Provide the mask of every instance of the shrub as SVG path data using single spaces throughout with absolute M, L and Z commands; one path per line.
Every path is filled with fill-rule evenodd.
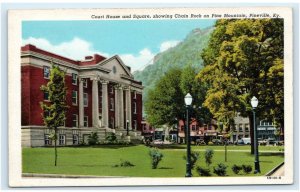
M 120 167 L 118 166 L 123 167 L 129 167 L 136 166 L 130 162 L 129 161 L 120 159 L 120 164 L 113 165 L 113 167 Z
M 199 159 L 200 155 L 200 153 L 198 152 L 191 152 L 191 162 L 190 160 L 191 165 L 190 165 L 192 170 L 193 169 L 194 169 L 195 166 L 198 159 Z M 185 161 L 187 158 L 186 156 L 183 157 Z
M 152 169 L 156 169 L 159 163 L 162 159 L 163 158 L 163 154 L 156 148 L 152 148 L 151 150 L 150 148 L 149 154 L 151 158 Z
M 226 172 L 227 166 L 221 163 L 216 167 L 214 167 L 214 173 L 218 175 L 219 176 L 226 176 Z
M 206 149 L 205 154 L 205 161 L 208 167 L 212 162 L 212 158 L 214 153 L 214 151 L 210 149 Z
M 88 137 L 88 144 L 91 145 L 96 145 L 98 142 L 98 136 L 96 132 L 92 132 Z
M 209 145 L 214 145 L 213 142 L 209 141 L 208 144 Z
M 109 132 L 106 137 L 105 140 L 109 143 L 115 143 L 117 140 L 116 134 L 112 132 Z
M 237 166 L 239 165 L 234 164 L 231 169 L 232 169 L 232 171 L 236 174 L 237 174 L 243 169 L 242 166 Z
M 252 166 L 250 165 L 242 165 L 242 170 L 243 168 L 244 173 L 249 174 L 252 170 Z
M 201 176 L 211 176 L 210 169 L 209 168 L 205 169 L 206 168 L 197 167 L 196 169 L 197 173 Z

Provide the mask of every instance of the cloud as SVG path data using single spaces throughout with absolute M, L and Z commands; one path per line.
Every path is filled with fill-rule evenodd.
M 180 41 L 174 40 L 170 41 L 167 41 L 163 42 L 160 46 L 160 52 L 166 51 L 168 49 L 174 47 L 179 43 L 180 43 Z
M 29 43 L 47 51 L 64 56 L 71 59 L 78 60 L 84 60 L 85 56 L 92 55 L 96 53 L 107 57 L 111 56 L 107 53 L 104 53 L 95 49 L 92 43 L 77 37 L 75 37 L 71 40 L 55 45 L 46 39 L 30 37 L 26 39 L 23 39 L 22 44 L 24 45 Z M 153 64 L 153 59 L 156 54 L 147 48 L 143 48 L 145 49 L 140 50 L 138 54 L 124 54 L 120 53 L 119 55 L 126 65 L 130 66 L 132 72 L 139 70 L 143 70 L 147 65 Z M 174 40 L 170 41 L 166 41 L 160 44 L 160 53 L 168 49 L 177 45 L 181 41 Z
M 96 53 L 97 53 L 106 57 L 110 56 L 108 55 L 110 54 L 104 53 L 103 53 L 94 49 L 92 44 L 89 42 L 84 40 L 77 37 L 74 37 L 71 41 L 63 42 L 57 45 L 54 45 L 48 41 L 49 40 L 42 38 L 38 38 L 30 37 L 27 39 L 23 39 L 22 44 L 24 45 L 29 43 L 47 51 L 67 57 L 71 59 L 78 60 L 83 60 L 85 56 L 92 55 Z
M 150 51 L 149 49 L 145 48 L 144 49 L 140 51 L 138 55 L 128 54 L 121 54 L 120 56 L 122 60 L 123 60 L 125 64 L 131 67 L 131 71 L 133 72 L 137 70 L 142 70 L 147 64 L 151 63 L 155 55 L 155 54 Z

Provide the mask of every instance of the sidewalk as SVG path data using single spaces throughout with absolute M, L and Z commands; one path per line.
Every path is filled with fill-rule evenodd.
M 284 163 L 281 167 L 280 165 L 280 168 L 279 168 L 272 174 L 269 176 L 284 176 Z

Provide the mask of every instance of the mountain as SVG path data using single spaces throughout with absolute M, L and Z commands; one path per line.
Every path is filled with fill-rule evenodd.
M 153 64 L 147 66 L 141 71 L 137 71 L 133 73 L 135 79 L 141 81 L 142 81 L 144 87 L 143 96 L 143 101 L 146 101 L 147 99 L 148 90 L 152 88 L 157 80 L 159 80 L 162 75 L 171 68 L 174 67 L 184 68 L 186 65 L 190 65 L 194 66 L 199 71 L 203 66 L 203 61 L 201 57 L 201 50 L 207 46 L 210 35 L 213 30 L 212 26 L 211 28 L 207 28 L 202 30 L 198 28 L 191 31 L 184 40 L 174 47 L 167 50 L 156 55 L 153 60 Z

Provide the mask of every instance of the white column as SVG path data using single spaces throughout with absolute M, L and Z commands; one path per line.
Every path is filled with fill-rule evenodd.
M 128 87 L 124 90 L 126 90 L 126 121 L 129 120 L 129 124 L 128 127 L 129 125 L 129 130 L 132 130 L 132 125 L 131 110 L 131 100 L 130 87 Z
M 98 79 L 96 78 L 91 79 L 93 80 L 92 89 L 92 106 L 93 122 L 93 126 L 94 128 L 99 127 L 99 104 L 98 97 L 99 99 L 98 92 Z
M 120 117 L 119 114 L 119 85 L 117 85 L 114 87 L 115 93 L 115 103 L 114 108 L 115 112 L 114 110 L 115 114 L 115 124 L 118 129 L 120 129 L 120 125 L 119 122 L 120 124 L 119 117 Z
M 101 80 L 102 86 L 102 118 L 103 126 L 106 128 L 108 128 L 108 121 L 109 123 L 108 118 L 108 81 L 104 80 Z
M 120 129 L 123 129 L 127 127 L 125 126 L 124 128 L 124 106 L 123 93 L 123 89 L 121 85 L 119 88 L 119 115 L 118 113 L 119 119 Z
M 84 125 L 84 107 L 83 103 L 84 105 L 83 100 L 83 79 L 81 78 L 79 78 L 79 127 L 83 127 Z

